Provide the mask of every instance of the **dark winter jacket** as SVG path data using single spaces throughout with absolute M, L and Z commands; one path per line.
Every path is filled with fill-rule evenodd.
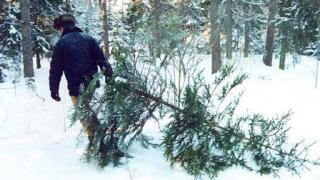
M 68 84 L 68 88 L 70 96 L 79 96 L 80 90 L 80 85 L 88 83 L 88 82 L 98 70 L 97 66 L 110 66 L 105 58 L 103 53 L 99 47 L 95 39 L 83 32 L 82 30 L 75 26 L 66 27 L 60 39 L 55 46 L 50 67 L 50 74 L 49 79 L 51 92 L 58 93 L 59 89 L 60 80 L 63 73 L 65 74 Z

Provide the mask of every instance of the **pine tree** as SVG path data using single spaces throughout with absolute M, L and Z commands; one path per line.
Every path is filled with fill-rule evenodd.
M 292 3 L 292 9 L 294 16 L 293 24 L 292 26 L 294 27 L 292 35 L 293 37 L 294 51 L 299 54 L 303 54 L 306 49 L 307 46 L 311 43 L 315 43 L 317 40 L 317 29 L 319 9 L 320 2 L 316 0 L 293 0 Z
M 258 1 L 258 3 L 254 3 L 257 1 L 250 1 L 252 2 L 247 5 L 250 7 L 249 13 L 250 19 L 250 29 L 251 47 L 252 51 L 251 52 L 255 54 L 264 54 L 265 46 L 265 41 L 264 37 L 265 31 L 263 31 L 263 30 L 265 26 L 265 21 L 269 20 L 267 19 L 269 18 L 264 15 L 264 7 L 260 4 L 265 4 Z
M 5 60 L 2 54 L 0 54 L 0 83 L 4 82 L 4 80 L 6 76 L 3 71 L 5 70 L 3 69 L 7 69 Z M 3 24 L 6 14 L 6 10 L 5 10 L 7 6 L 8 3 L 5 1 L 1 1 L 0 4 L 0 24 Z M 1 34 L 2 34 L 2 32 L 3 28 L 0 28 L 1 32 L 0 34 Z M 0 44 L 0 49 L 3 49 L 1 45 Z M 2 35 L 0 35 L 0 39 L 2 39 L 1 36 Z
M 54 12 L 50 12 L 52 11 L 52 7 L 50 7 L 49 1 L 44 2 L 39 0 L 34 0 L 36 1 L 31 1 L 31 20 L 33 21 L 32 26 L 32 37 L 34 45 L 32 50 L 33 54 L 36 58 L 36 66 L 38 69 L 41 68 L 41 58 L 49 55 L 48 53 L 52 46 L 49 42 L 49 38 L 50 36 L 53 32 L 51 25 L 46 22 L 51 21 L 51 17 L 49 16 L 48 18 L 48 15 L 52 14 L 52 16 Z
M 1 46 L 0 44 L 1 53 L 3 53 L 3 56 L 1 57 L 2 61 L 2 67 L 9 70 L 13 76 L 14 77 L 8 77 L 12 79 L 14 83 L 17 82 L 21 74 L 21 68 L 20 66 L 22 62 L 22 59 L 20 51 L 21 51 L 21 42 L 22 38 L 19 25 L 19 15 L 20 11 L 18 7 L 18 3 L 14 2 L 10 3 L 4 4 L 4 11 L 1 12 L 6 16 L 1 17 L 0 34 L 0 38 Z

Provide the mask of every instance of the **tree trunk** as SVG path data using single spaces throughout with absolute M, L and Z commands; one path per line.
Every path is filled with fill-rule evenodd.
M 87 6 L 87 10 L 85 16 L 85 27 L 84 27 L 86 32 L 90 32 L 91 24 L 92 17 L 92 13 L 93 7 L 92 0 L 86 0 Z
M 317 52 L 316 57 L 317 55 L 316 60 L 317 58 L 316 73 L 316 79 L 315 88 L 317 88 L 318 84 L 318 76 L 319 72 L 318 74 L 319 68 L 320 54 L 320 49 L 318 49 Z M 320 18 L 318 21 L 318 45 L 320 45 Z
M 5 18 L 5 9 L 7 2 L 2 0 L 1 0 L 0 5 L 0 20 L 1 20 Z
M 226 56 L 228 59 L 232 59 L 232 49 L 233 51 L 232 44 L 232 40 L 233 32 L 232 34 L 233 28 L 232 29 L 233 24 L 233 20 L 232 15 L 233 17 L 232 8 L 232 0 L 227 0 L 226 3 L 226 17 L 225 21 L 226 33 Z
M 102 23 L 103 36 L 104 48 L 104 52 L 107 57 L 109 56 L 109 43 L 108 26 L 108 20 L 107 9 L 107 5 L 106 0 L 100 0 L 100 16 Z
M 155 57 L 160 57 L 161 55 L 161 49 L 160 47 L 162 38 L 161 37 L 161 29 L 160 24 L 159 24 L 161 19 L 160 18 L 161 13 L 160 0 L 155 0 L 151 2 L 153 10 L 152 11 L 154 24 L 152 28 L 153 41 L 151 43 L 151 54 L 157 56 Z
M 32 55 L 32 47 L 33 47 L 31 34 L 30 19 L 30 0 L 21 0 L 20 2 L 21 14 L 21 18 L 22 38 L 22 47 L 23 57 L 24 73 L 24 77 L 29 78 L 30 78 L 34 77 L 34 73 Z
M 78 6 L 77 2 L 80 0 L 73 0 L 71 1 L 74 6 L 77 7 Z
M 210 4 L 210 14 L 211 32 L 210 41 L 212 48 L 212 73 L 216 73 L 220 68 L 222 63 L 221 60 L 221 56 L 220 37 L 220 26 L 218 22 L 219 16 L 219 10 L 220 0 L 212 0 Z
M 248 57 L 249 55 L 249 51 L 250 35 L 249 37 L 250 31 L 250 22 L 249 18 L 250 20 L 249 13 L 249 4 L 245 3 L 243 3 L 244 15 L 245 19 L 244 24 L 245 22 L 245 37 L 244 41 L 245 39 L 244 46 L 244 57 Z
M 6 16 L 5 8 L 7 4 L 7 2 L 2 0 L 0 2 L 0 22 L 1 24 L 4 20 Z M 3 62 L 0 58 L 0 83 L 3 83 L 4 82 L 4 78 L 5 76 L 2 69 L 3 67 Z M 0 48 L 1 51 L 3 49 L 1 48 Z M 1 34 L 0 37 L 1 39 Z
M 87 4 L 88 6 L 87 11 L 89 14 L 92 10 L 93 5 L 92 4 L 92 0 L 87 0 Z
M 288 31 L 290 24 L 289 20 L 290 16 L 287 15 L 287 8 L 291 7 L 291 0 L 281 0 L 281 3 L 280 16 L 285 18 L 284 23 L 283 21 L 280 25 L 281 35 L 282 36 L 281 43 L 280 59 L 279 68 L 283 70 L 285 69 L 285 65 L 286 55 L 288 53 L 289 49 L 288 35 Z
M 268 7 L 269 14 L 268 21 L 267 34 L 265 51 L 263 59 L 264 64 L 268 66 L 272 66 L 273 50 L 274 41 L 275 29 L 275 18 L 277 6 L 277 4 L 276 0 L 270 0 L 269 3 L 269 9 Z
M 161 37 L 160 38 L 161 34 L 160 21 L 160 11 L 161 13 L 160 6 L 160 0 L 156 0 L 156 4 L 155 17 L 156 18 L 155 25 L 154 33 L 156 41 L 155 44 L 157 45 L 156 48 L 156 57 L 159 57 L 160 59 L 161 53 L 161 49 L 159 45 L 160 45 Z
M 41 67 L 41 60 L 40 55 L 37 51 L 36 53 L 36 63 L 37 69 L 40 69 Z
M 318 78 L 319 64 L 320 58 L 318 55 L 317 59 L 316 72 L 316 77 L 315 88 L 317 88 L 318 84 Z M 319 32 L 319 34 L 320 34 L 320 33 Z
M 66 13 L 67 11 L 68 13 L 71 12 L 71 5 L 70 0 L 65 0 Z

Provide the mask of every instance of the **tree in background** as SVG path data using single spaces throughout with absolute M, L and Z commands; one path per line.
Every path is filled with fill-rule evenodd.
M 1 1 L 0 4 L 0 22 L 1 26 L 4 26 L 3 23 L 4 25 L 3 21 L 4 23 L 6 15 L 6 10 L 5 10 L 8 5 L 9 4 L 5 1 Z M 6 63 L 4 58 L 3 55 L 0 55 L 0 83 L 4 82 L 4 80 L 6 76 L 3 71 L 6 69 L 7 69 Z M 0 30 L 0 39 L 2 39 L 1 37 L 3 33 L 4 35 L 3 29 L 5 28 L 2 28 L 4 27 L 0 28 L 1 32 Z M 2 53 L 2 46 L 0 46 L 1 51 Z
M 30 10 L 30 1 L 28 0 L 21 0 L 20 4 L 21 10 L 21 15 L 22 19 L 21 19 L 22 39 L 22 44 L 24 71 L 24 77 L 26 78 L 30 78 L 30 79 L 34 78 L 33 60 L 32 55 L 32 45 L 33 47 L 31 33 L 31 28 L 30 15 L 31 17 Z
M 170 48 L 176 46 L 176 41 L 183 40 L 178 38 L 181 38 L 179 37 L 174 37 L 174 35 L 167 32 L 165 32 L 165 29 L 163 21 L 164 16 L 172 15 L 172 21 L 174 18 L 178 18 L 179 15 L 171 12 L 175 8 L 173 3 L 167 0 L 151 0 L 149 3 L 150 7 L 151 7 L 149 12 L 150 14 L 150 18 L 149 16 L 148 22 L 152 31 L 152 37 L 150 37 L 149 47 L 150 49 L 150 56 L 155 57 L 153 58 L 158 58 L 160 57 L 162 53 L 168 53 L 166 52 L 171 51 Z M 186 2 L 182 1 L 181 0 L 177 6 L 182 5 L 186 5 Z M 177 12 L 182 12 L 177 9 L 176 8 Z M 172 41 L 171 41 L 167 38 L 172 38 Z M 181 22 L 181 26 L 183 26 L 183 22 Z
M 70 1 L 71 0 L 66 0 L 64 1 L 65 5 L 65 9 L 67 13 L 70 13 L 72 10 L 72 5 Z
M 129 153 L 132 144 L 140 144 L 144 147 L 160 147 L 164 150 L 164 154 L 171 165 L 178 164 L 190 174 L 198 177 L 204 175 L 214 178 L 222 171 L 233 166 L 238 166 L 262 174 L 277 174 L 281 168 L 285 168 L 294 173 L 298 173 L 308 163 L 318 163 L 305 158 L 308 147 L 298 143 L 290 148 L 287 143 L 287 130 L 286 123 L 291 113 L 287 113 L 282 116 L 270 119 L 258 114 L 249 114 L 243 117 L 238 117 L 235 113 L 240 100 L 241 93 L 238 89 L 247 76 L 243 74 L 235 75 L 233 67 L 229 65 L 221 66 L 215 75 L 212 82 L 206 82 L 198 65 L 202 60 L 198 53 L 197 44 L 197 34 L 193 34 L 190 30 L 180 26 L 184 19 L 176 9 L 171 9 L 162 18 L 164 30 L 165 41 L 174 39 L 168 34 L 175 32 L 175 45 L 169 50 L 162 51 L 161 57 L 155 60 L 150 55 L 148 46 L 149 38 L 154 36 L 148 20 L 142 16 L 133 30 L 129 32 L 125 23 L 117 22 L 117 30 L 110 34 L 116 37 L 113 42 L 114 76 L 106 85 L 103 94 L 97 94 L 90 105 L 101 122 L 93 144 L 89 146 L 84 156 L 87 161 L 96 163 L 101 167 L 105 167 L 110 164 L 117 166 L 123 164 L 123 157 L 132 157 Z M 151 137 L 144 134 L 144 127 L 148 121 L 152 119 L 160 121 L 165 117 L 170 117 L 170 121 L 165 126 L 161 126 L 163 137 L 158 144 L 153 142 Z M 73 122 L 88 115 L 77 108 L 72 117 Z M 93 89 L 89 87 L 85 92 L 90 94 Z M 144 13 L 148 17 L 150 11 Z M 240 94 L 234 96 L 230 94 Z M 180 80 L 176 81 L 177 76 Z
M 55 32 L 52 27 L 51 21 L 56 15 L 62 13 L 59 10 L 54 8 L 55 5 L 50 3 L 50 1 L 34 0 L 30 2 L 31 4 L 31 12 L 32 28 L 33 50 L 32 49 L 33 54 L 36 58 L 36 66 L 38 69 L 41 68 L 41 59 L 44 57 L 49 57 L 50 55 L 50 49 L 52 49 L 53 44 L 50 44 L 51 36 L 56 33 Z M 54 1 L 57 3 L 59 2 Z
M 21 50 L 22 46 L 21 42 L 22 36 L 20 28 L 20 22 L 22 17 L 21 12 L 19 6 L 20 1 L 13 1 L 9 2 L 3 1 L 5 2 L 4 11 L 0 11 L 6 15 L 0 19 L 1 23 L 0 28 L 0 49 L 4 56 L 1 58 L 9 71 L 10 79 L 13 79 L 14 82 L 17 82 L 21 74 L 22 55 Z M 31 29 L 31 35 L 32 39 L 29 43 L 29 45 L 32 49 L 32 56 L 36 56 L 37 65 L 38 69 L 41 66 L 40 61 L 41 58 L 46 56 L 47 57 L 51 56 L 50 51 L 53 47 L 54 43 L 50 43 L 52 40 L 52 36 L 57 33 L 53 29 L 51 23 L 53 18 L 59 14 L 63 12 L 62 0 L 49 0 L 47 1 L 35 0 L 30 2 L 31 12 L 31 17 L 30 21 Z
M 233 0 L 226 0 L 225 8 L 226 14 L 224 20 L 225 24 L 226 40 L 226 56 L 228 59 L 232 59 L 233 43 L 233 23 L 234 25 L 233 16 Z
M 217 73 L 220 68 L 222 64 L 221 56 L 220 37 L 220 24 L 219 22 L 220 18 L 219 13 L 221 2 L 220 0 L 212 0 L 210 3 L 209 8 L 210 16 L 210 40 L 212 49 L 211 53 L 212 57 L 212 73 Z
M 264 54 L 264 63 L 268 64 L 272 64 L 272 57 L 269 53 L 275 51 L 280 53 L 280 61 L 279 68 L 284 69 L 286 54 L 291 53 L 297 55 L 304 55 L 310 44 L 317 42 L 317 28 L 318 24 L 316 16 L 320 2 L 316 0 L 299 0 L 281 1 L 278 10 L 280 16 L 273 21 L 269 19 L 267 38 L 264 37 L 266 14 L 262 11 L 266 10 L 264 1 L 258 1 L 248 0 L 235 2 L 231 0 L 224 1 L 219 7 L 218 18 L 215 22 L 219 25 L 219 33 L 215 32 L 210 34 L 212 40 L 199 43 L 199 52 L 208 53 L 210 47 L 212 50 L 212 55 L 213 63 L 212 72 L 215 72 L 222 60 L 221 54 L 225 49 L 228 59 L 235 48 L 231 46 L 241 44 L 246 58 L 250 53 L 255 54 Z M 131 17 L 131 23 L 142 17 L 145 12 L 149 12 L 150 16 L 148 20 L 152 21 L 150 28 L 153 28 L 153 37 L 150 37 L 149 45 L 153 50 L 150 55 L 154 57 L 159 57 L 163 50 L 167 51 L 176 45 L 175 40 L 164 41 L 168 35 L 164 30 L 162 18 L 171 14 L 167 11 L 171 9 L 175 9 L 181 12 L 185 17 L 181 24 L 182 28 L 191 29 L 196 33 L 202 33 L 209 29 L 209 21 L 213 20 L 210 16 L 210 1 L 188 0 L 170 2 L 165 0 L 154 0 L 149 2 L 139 1 L 134 1 L 130 5 L 133 11 L 130 13 Z M 72 10 L 73 6 L 70 1 L 56 0 L 49 0 L 45 1 L 37 0 L 31 1 L 31 18 L 33 46 L 33 56 L 36 56 L 37 67 L 40 68 L 40 59 L 45 56 L 50 57 L 51 50 L 53 45 L 49 43 L 54 33 L 50 23 L 53 17 L 63 12 Z M 2 13 L 7 14 L 0 19 L 3 23 L 0 26 L 1 33 L 0 40 L 2 45 L 1 48 L 3 54 L 1 66 L 2 74 L 6 68 L 10 68 L 21 63 L 20 43 L 19 36 L 21 36 L 19 28 L 20 14 L 20 9 L 16 8 L 20 1 L 16 0 L 9 3 L 6 0 L 1 2 Z M 98 25 L 91 23 L 93 18 L 88 18 L 86 27 L 90 29 L 95 29 L 94 36 L 100 37 L 100 30 Z M 273 43 L 273 48 L 270 48 L 273 22 L 277 22 L 274 31 L 279 32 Z M 111 30 L 112 17 L 108 20 L 101 20 L 106 26 L 102 32 L 106 32 Z M 89 8 L 99 1 L 81 1 L 71 1 L 80 5 L 87 2 Z M 112 43 L 108 37 L 109 35 L 105 35 L 104 46 L 111 46 L 107 43 Z M 233 37 L 236 31 L 238 35 L 243 32 L 242 36 Z M 265 45 L 261 45 L 262 39 L 267 39 Z M 108 18 L 106 3 L 106 12 L 104 17 Z M 244 37 L 244 43 L 238 40 Z M 217 43 L 221 37 L 222 34 L 222 42 Z M 293 30 L 288 31 L 288 27 Z M 237 46 L 237 51 L 241 48 Z M 19 69 L 17 65 L 15 69 Z M 231 41 L 234 40 L 237 44 Z
M 283 70 L 285 69 L 285 65 L 286 55 L 289 51 L 289 44 L 290 40 L 289 31 L 293 29 L 291 23 L 292 25 L 292 11 L 290 11 L 292 7 L 292 0 L 281 0 L 279 5 L 279 9 L 280 23 L 278 26 L 279 26 L 280 34 L 280 59 L 279 68 Z
M 264 54 L 263 59 L 264 64 L 268 66 L 272 66 L 273 53 L 274 49 L 274 44 L 275 30 L 276 32 L 275 25 L 275 18 L 277 11 L 277 0 L 269 0 L 268 5 L 268 18 L 267 33 L 265 50 Z
M 257 54 L 261 55 L 264 54 L 265 46 L 265 35 L 264 37 L 265 31 L 264 32 L 265 27 L 265 23 L 268 19 L 268 18 L 264 13 L 264 4 L 266 3 L 261 3 L 259 0 L 258 3 L 254 3 L 256 2 L 255 0 L 251 0 L 251 2 L 247 4 L 250 8 L 249 13 L 250 19 L 250 42 L 251 48 L 250 52 L 253 54 Z M 249 1 L 244 1 L 247 2 Z
M 110 49 L 109 46 L 109 37 L 108 24 L 108 20 L 107 5 L 106 0 L 99 0 L 100 10 L 101 25 L 103 33 L 103 41 L 104 47 L 103 47 L 105 55 L 108 56 L 109 56 Z
M 10 3 L 4 3 L 4 11 L 0 11 L 5 15 L 1 16 L 0 31 L 0 48 L 3 55 L 1 58 L 2 66 L 9 70 L 9 71 L 6 75 L 15 83 L 21 75 L 22 72 L 21 67 L 22 60 L 21 47 L 21 42 L 22 38 L 21 31 L 19 25 L 19 15 L 20 11 L 18 7 L 18 3 L 14 2 Z
M 152 7 L 150 14 L 150 21 L 154 22 L 152 24 L 150 23 L 152 31 L 152 38 L 150 41 L 150 55 L 153 57 L 160 57 L 161 55 L 161 47 L 163 39 L 163 27 L 160 25 L 161 21 L 161 16 L 162 16 L 164 11 L 162 1 L 160 0 L 151 0 L 150 3 L 151 9 Z
M 244 57 L 248 57 L 249 56 L 249 52 L 250 36 L 250 18 L 251 18 L 249 14 L 250 4 L 244 2 L 243 4 L 242 2 L 243 7 L 243 11 L 244 15 L 243 14 L 244 22 L 244 41 L 245 39 L 244 46 Z
M 292 32 L 294 48 L 294 52 L 301 55 L 305 53 L 304 52 L 309 44 L 317 42 L 317 36 L 318 18 L 317 14 L 319 13 L 319 6 L 320 2 L 317 0 L 292 0 L 292 10 L 294 13 L 294 18 L 292 26 L 294 27 Z

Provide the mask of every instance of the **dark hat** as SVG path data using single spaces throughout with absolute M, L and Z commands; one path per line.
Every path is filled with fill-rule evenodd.
M 61 27 L 65 27 L 69 25 L 75 25 L 76 21 L 75 17 L 69 14 L 63 14 L 58 17 L 54 19 L 53 27 L 56 29 L 60 29 Z

